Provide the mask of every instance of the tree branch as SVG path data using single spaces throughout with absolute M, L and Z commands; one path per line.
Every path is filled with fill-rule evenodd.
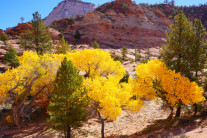
M 19 80 L 16 85 L 16 86 L 12 88 L 12 89 L 7 92 L 7 93 L 13 97 L 18 96 L 18 94 L 13 92 L 15 91 L 14 90 L 19 86 L 20 80 Z

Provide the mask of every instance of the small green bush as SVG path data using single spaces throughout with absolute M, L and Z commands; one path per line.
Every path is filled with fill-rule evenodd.
M 77 39 L 80 39 L 81 37 L 81 35 L 78 29 L 77 31 L 76 29 L 74 37 Z
M 13 67 L 17 67 L 19 63 L 18 64 L 17 54 L 16 50 L 10 45 L 9 52 L 5 54 L 4 61 L 6 63 L 10 63 L 10 66 Z
M 121 57 L 117 56 L 115 58 L 114 56 L 114 61 L 121 61 L 119 62 L 123 63 L 123 61 Z
M 122 82 L 128 83 L 129 78 L 129 74 L 126 70 L 126 73 L 122 79 L 121 79 L 119 83 L 123 83 Z
M 96 49 L 99 49 L 100 48 L 98 43 L 95 41 L 92 43 L 92 47 Z
M 7 40 L 10 38 L 6 35 L 8 34 L 2 33 L 0 36 L 0 40 L 4 42 L 5 46 L 7 44 Z
M 121 53 L 122 51 L 122 56 L 123 60 L 126 60 L 127 56 L 125 55 L 128 54 L 128 50 L 126 46 L 122 48 Z

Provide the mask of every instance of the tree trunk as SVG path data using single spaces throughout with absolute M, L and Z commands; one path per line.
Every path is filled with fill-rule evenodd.
M 101 123 L 102 124 L 101 129 L 101 134 L 102 138 L 104 138 L 104 120 L 102 120 Z
M 12 112 L 13 120 L 15 124 L 15 125 L 19 127 L 21 122 L 20 123 L 20 119 L 22 116 L 23 109 L 21 109 L 25 107 L 24 104 L 31 90 L 31 88 L 36 79 L 38 79 L 38 77 L 34 77 L 36 78 L 33 78 L 25 92 L 23 98 L 21 99 L 18 97 L 17 101 L 14 102 L 12 106 Z
M 198 111 L 198 107 L 197 104 L 194 104 L 194 112 L 193 116 L 195 116 L 196 115 Z M 197 79 L 198 75 L 198 71 L 196 70 L 195 78 L 196 77 Z
M 13 105 L 15 106 L 12 105 L 12 114 L 13 120 L 15 125 L 19 127 L 20 127 L 20 116 L 21 116 L 19 111 L 17 107 L 17 105 Z
M 71 128 L 72 127 L 68 126 L 67 131 L 66 138 L 71 138 Z
M 173 107 L 170 106 L 171 113 L 170 114 L 167 119 L 168 120 L 172 120 L 173 116 Z
M 198 107 L 197 104 L 194 104 L 194 112 L 193 116 L 195 116 L 196 115 L 198 111 Z
M 25 107 L 23 111 L 25 115 L 26 113 L 26 116 L 31 108 L 31 106 L 35 99 L 47 86 L 46 85 L 44 86 L 32 97 L 30 101 Z
M 179 102 L 177 109 L 175 117 L 180 117 L 181 111 L 181 104 Z
M 104 128 L 105 124 L 104 126 L 104 120 L 101 116 L 100 112 L 98 112 L 99 118 L 101 122 L 101 126 L 102 124 L 101 129 L 101 137 L 104 138 L 105 137 L 104 134 Z

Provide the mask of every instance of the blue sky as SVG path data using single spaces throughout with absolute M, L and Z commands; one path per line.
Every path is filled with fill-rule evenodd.
M 30 21 L 32 18 L 32 13 L 36 12 L 34 11 L 39 11 L 39 12 L 42 16 L 42 18 L 44 18 L 51 12 L 53 8 L 57 6 L 59 2 L 64 1 L 62 0 L 0 0 L 0 7 L 1 5 L 0 12 L 0 29 L 4 29 L 4 30 L 9 27 L 13 27 L 17 25 L 20 21 L 20 18 L 23 17 L 25 18 L 24 22 Z M 203 4 L 207 2 L 206 0 L 175 0 L 175 4 L 178 5 L 193 5 Z M 104 3 L 112 1 L 113 0 L 83 0 L 81 1 L 93 3 L 96 5 L 100 5 Z M 135 0 L 137 4 L 140 3 L 161 3 L 165 0 Z

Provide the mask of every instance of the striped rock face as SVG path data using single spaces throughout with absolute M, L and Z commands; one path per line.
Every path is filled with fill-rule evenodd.
M 80 16 L 84 15 L 93 11 L 96 7 L 94 4 L 82 2 L 81 0 L 67 0 L 60 2 L 57 7 L 55 7 L 51 13 L 44 19 L 44 24 L 47 25 L 51 25 L 51 23 L 55 20 L 60 20 L 64 18 L 68 18 L 73 17 Z

